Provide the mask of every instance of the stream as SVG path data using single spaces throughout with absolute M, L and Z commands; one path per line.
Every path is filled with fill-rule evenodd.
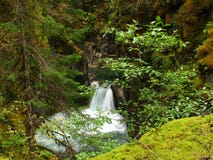
M 114 98 L 112 90 L 110 85 L 103 84 L 99 86 L 99 82 L 92 82 L 91 86 L 96 89 L 88 108 L 81 111 L 81 114 L 60 112 L 53 115 L 49 117 L 47 121 L 43 123 L 41 129 L 37 130 L 35 137 L 37 144 L 59 155 L 65 155 L 69 147 L 73 149 L 78 152 L 89 150 L 100 150 L 102 143 L 108 139 L 113 138 L 114 142 L 119 143 L 116 145 L 122 144 L 126 142 L 127 135 L 126 131 L 127 127 L 123 117 L 116 111 L 114 103 Z M 104 139 L 102 138 L 104 134 Z M 94 140 L 94 144 L 92 143 Z

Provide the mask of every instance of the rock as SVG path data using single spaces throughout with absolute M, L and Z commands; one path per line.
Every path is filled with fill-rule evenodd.
M 212 159 L 213 147 L 213 114 L 207 116 L 201 117 L 195 117 L 176 120 L 170 122 L 166 124 L 159 128 L 147 133 L 138 141 L 128 144 L 123 145 L 105 154 L 96 157 L 91 160 L 94 160 L 127 160 L 131 159 L 132 160 L 153 160 L 157 159 L 168 160 L 174 159 L 175 160 L 201 160 Z

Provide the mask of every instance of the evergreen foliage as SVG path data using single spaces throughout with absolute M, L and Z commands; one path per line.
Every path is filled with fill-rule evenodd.
M 21 0 L 16 3 L 9 0 L 5 0 L 0 8 L 3 16 L 0 19 L 0 57 L 1 61 L 0 68 L 0 107 L 2 111 L 0 118 L 0 124 L 1 128 L 0 137 L 1 138 L 0 147 L 1 152 L 11 158 L 19 159 L 20 156 L 25 157 L 24 159 L 34 159 L 38 156 L 35 152 L 34 132 L 39 122 L 38 119 L 39 114 L 44 114 L 43 110 L 47 110 L 44 108 L 49 108 L 47 114 L 51 111 L 61 110 L 67 107 L 76 107 L 76 101 L 74 101 L 74 97 L 79 94 L 78 89 L 79 83 L 74 80 L 76 76 L 82 75 L 72 65 L 81 59 L 80 55 L 71 51 L 69 54 L 63 55 L 54 54 L 54 48 L 51 48 L 51 38 L 54 36 L 59 36 L 67 42 L 72 39 L 66 39 L 71 32 L 65 33 L 67 29 L 63 23 L 57 21 L 50 15 L 48 13 L 44 14 L 45 4 L 38 1 L 30 0 Z M 17 150 L 11 151 L 11 148 L 20 148 L 20 151 Z M 16 117 L 13 113 L 19 113 Z M 11 12 L 3 12 L 6 10 Z

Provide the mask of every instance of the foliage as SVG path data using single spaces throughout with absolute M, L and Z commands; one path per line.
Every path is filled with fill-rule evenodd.
M 40 149 L 38 150 L 39 152 L 38 156 L 37 154 L 37 159 L 42 160 L 60 160 L 55 156 L 54 155 L 54 154 L 46 150 L 42 150 Z
M 63 30 L 64 26 L 63 25 L 59 23 L 57 25 L 57 23 L 51 16 L 48 16 L 44 17 L 41 27 L 42 27 L 43 34 L 46 34 L 46 36 L 60 36 L 63 32 Z
M 166 27 L 171 26 L 168 24 L 164 24 L 161 19 L 160 17 L 156 17 L 156 20 L 147 25 L 146 31 L 142 34 L 140 34 L 140 30 L 141 30 L 137 21 L 132 21 L 135 23 L 131 24 L 127 24 L 127 31 L 117 31 L 116 34 L 115 38 L 116 42 L 124 44 L 128 46 L 129 54 L 133 54 L 134 56 L 134 53 L 138 54 L 138 58 L 139 57 L 146 61 L 151 63 L 151 65 L 157 69 L 159 69 L 156 67 L 160 67 L 164 69 L 169 67 L 178 65 L 178 63 L 176 57 L 176 53 L 178 48 L 182 47 L 186 47 L 186 43 L 179 39 L 178 36 L 177 31 L 173 31 L 173 32 L 170 36 L 166 31 Z
M 144 61 L 140 59 L 121 58 L 119 58 L 116 60 L 109 58 L 105 58 L 107 59 L 102 59 L 101 62 L 103 62 L 104 66 L 104 68 L 108 68 L 117 73 L 119 78 L 118 80 L 118 78 L 114 80 L 115 83 L 122 87 L 129 88 L 133 85 L 140 85 L 140 79 L 141 77 L 152 76 L 160 76 L 158 71 L 155 71 L 152 66 L 150 66 Z
M 0 148 L 1 153 L 13 158 L 17 156 L 21 156 L 29 158 L 26 152 L 22 153 L 22 149 L 27 151 L 31 150 L 29 154 L 33 155 L 33 132 L 37 123 L 37 115 L 45 113 L 46 108 L 48 114 L 54 110 L 62 110 L 66 107 L 79 107 L 79 101 L 84 104 L 88 102 L 89 97 L 91 93 L 87 87 L 79 85 L 75 78 L 82 75 L 76 68 L 76 63 L 83 57 L 78 54 L 84 52 L 79 48 L 83 46 L 83 41 L 91 40 L 98 31 L 95 29 L 100 29 L 106 24 L 102 21 L 109 17 L 108 25 L 122 25 L 125 20 L 124 10 L 127 10 L 127 5 L 134 7 L 133 3 L 123 2 L 119 0 L 114 1 L 70 0 L 47 0 L 43 1 L 35 0 L 20 0 L 16 2 L 12 0 L 3 0 L 0 6 L 0 57 L 1 61 L 0 68 L 0 125 L 3 135 L 1 133 L 3 145 Z M 139 123 L 143 121 L 141 128 L 142 133 L 154 126 L 158 126 L 170 119 L 184 117 L 212 111 L 212 92 L 209 92 L 210 87 L 203 88 L 202 90 L 196 90 L 192 84 L 192 79 L 197 76 L 191 68 L 183 66 L 183 72 L 178 65 L 176 52 L 177 48 L 186 46 L 178 37 L 176 32 L 168 34 L 166 30 L 168 24 L 163 24 L 159 17 L 147 27 L 147 32 L 144 33 L 145 27 L 141 29 L 136 21 L 134 25 L 128 25 L 127 31 L 120 31 L 114 28 L 107 30 L 111 33 L 116 33 L 116 43 L 127 49 L 128 57 L 115 60 L 110 59 L 105 62 L 119 77 L 115 82 L 131 93 L 126 102 L 120 106 L 122 112 L 126 117 L 132 131 L 136 131 Z M 184 15 L 179 22 L 183 20 L 183 37 L 191 31 L 190 26 Z M 211 0 L 201 5 L 201 9 L 195 10 L 192 5 L 191 9 L 192 13 L 196 12 L 209 11 Z M 9 112 L 14 113 L 21 113 L 24 118 L 20 120 L 12 116 L 8 118 Z M 160 3 L 170 3 L 172 8 L 177 1 L 167 0 Z M 154 1 L 147 1 L 137 0 L 138 4 L 152 3 Z M 21 140 L 16 144 L 13 134 Z M 150 113 L 144 119 L 142 115 L 146 113 Z M 194 21 L 192 15 L 189 21 Z M 172 66 L 176 70 L 170 70 Z M 200 25 L 203 23 L 202 16 Z M 113 61 L 114 66 L 110 66 Z M 144 129 L 144 125 L 149 127 Z M 166 117 L 160 117 L 161 114 Z M 206 60 L 210 61 L 211 57 Z
M 92 118 L 86 115 L 81 115 L 83 114 L 79 112 L 73 111 L 68 114 L 57 114 L 49 119 L 43 124 L 37 134 L 47 135 L 46 141 L 50 141 L 53 140 L 57 142 L 55 143 L 61 144 L 67 148 L 66 153 L 62 153 L 68 157 L 72 157 L 76 156 L 78 160 L 79 159 L 85 159 L 89 157 L 93 157 L 99 154 L 104 153 L 119 145 L 120 143 L 118 139 L 115 139 L 116 135 L 118 137 L 118 135 L 111 133 L 101 133 L 99 129 L 105 122 L 110 122 L 109 118 L 108 118 L 101 113 L 96 113 L 100 116 L 97 118 Z M 51 145 L 46 148 L 51 148 Z M 81 153 L 76 154 L 77 151 Z
M 126 31 L 116 31 L 116 42 L 121 43 L 128 48 L 128 57 L 115 59 L 104 59 L 101 61 L 104 68 L 107 68 L 115 72 L 119 75 L 117 79 L 115 79 L 113 83 L 125 89 L 130 96 L 128 97 L 126 102 L 120 104 L 121 112 L 125 117 L 129 126 L 129 134 L 133 137 L 137 137 L 154 127 L 158 127 L 167 122 L 173 119 L 205 114 L 212 111 L 212 106 L 211 102 L 213 94 L 209 87 L 199 90 L 197 90 L 193 84 L 193 80 L 198 76 L 194 70 L 192 65 L 179 65 L 176 58 L 177 52 L 177 48 L 181 47 L 185 47 L 186 44 L 180 40 L 174 31 L 174 35 L 169 35 L 163 27 L 166 27 L 158 16 L 156 20 L 148 26 L 147 31 L 142 34 L 136 33 L 140 31 L 137 22 L 131 25 L 128 25 Z M 203 95 L 209 95 L 204 98 Z M 136 53 L 139 56 L 135 56 Z
M 81 58 L 78 51 L 74 50 L 69 50 L 69 53 L 65 48 L 60 52 L 54 52 L 51 39 L 54 37 L 59 37 L 67 43 L 62 47 L 70 49 L 68 43 L 75 45 L 71 40 L 70 36 L 71 32 L 66 32 L 70 29 L 75 27 L 69 27 L 60 19 L 58 19 L 47 11 L 47 4 L 36 0 L 29 0 L 25 1 L 21 0 L 15 3 L 10 0 L 5 0 L 0 7 L 0 11 L 2 15 L 0 19 L 0 57 L 1 61 L 0 68 L 0 109 L 5 112 L 0 114 L 0 129 L 3 128 L 4 134 L 0 134 L 2 140 L 0 145 L 1 152 L 9 157 L 13 157 L 18 158 L 20 156 L 27 157 L 23 159 L 35 159 L 35 147 L 34 134 L 35 128 L 38 124 L 39 120 L 39 114 L 50 113 L 50 111 L 61 110 L 65 107 L 77 107 L 75 96 L 79 95 L 78 87 L 79 83 L 75 81 L 76 76 L 82 75 L 74 66 Z M 16 115 L 11 113 L 20 113 L 20 116 L 24 118 L 18 121 Z M 17 109 L 11 110 L 15 104 L 16 108 Z M 67 14 L 67 10 L 64 10 L 63 13 Z M 49 4 L 53 5 L 54 1 Z M 60 55 L 54 53 L 60 53 Z
M 75 1 L 47 1 L 47 2 L 44 6 L 43 4 L 43 9 L 45 14 L 42 25 L 43 30 L 45 31 L 43 34 L 47 36 L 51 46 L 54 52 L 59 53 L 66 53 L 70 54 L 70 50 L 74 50 L 75 52 L 76 48 L 78 48 L 76 44 L 81 42 L 85 40 L 90 33 L 94 31 L 93 26 L 97 17 L 93 14 L 88 12 L 78 7 L 75 7 Z M 80 4 L 78 1 L 78 5 Z
M 4 108 L 1 110 L 0 117 L 0 149 L 4 156 L 7 156 L 7 158 L 18 160 L 18 159 L 22 158 L 29 159 L 28 152 L 27 137 L 26 138 L 24 123 L 23 125 L 24 118 L 20 111 L 23 109 L 19 107 L 19 102 L 15 102 L 9 109 Z
M 139 99 L 143 106 L 143 111 L 139 114 L 144 116 L 140 116 L 141 125 L 142 133 L 146 132 L 146 129 L 142 128 L 154 127 L 158 127 L 164 123 L 169 121 L 175 119 L 186 117 L 195 116 L 209 113 L 212 109 L 212 104 L 210 103 L 213 96 L 213 92 L 206 88 L 201 89 L 197 90 L 190 79 L 195 79 L 197 76 L 194 71 L 189 71 L 186 67 L 182 67 L 175 71 L 169 71 L 161 75 L 161 78 L 157 79 L 152 79 L 150 88 L 146 87 L 140 90 L 140 94 Z M 203 97 L 204 94 L 208 94 L 208 97 Z
M 97 139 L 96 145 L 100 148 L 99 149 L 95 151 L 86 151 L 80 152 L 80 153 L 76 155 L 77 160 L 84 160 L 90 158 L 95 157 L 99 155 L 103 154 L 110 151 L 115 148 L 119 146 L 120 142 L 117 140 L 113 139 L 113 137 L 108 134 L 105 134 L 107 135 L 103 135 L 109 138 L 103 141 L 104 138 Z

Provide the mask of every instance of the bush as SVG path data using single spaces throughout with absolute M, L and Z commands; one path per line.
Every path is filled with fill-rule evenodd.
M 129 96 L 126 101 L 121 103 L 119 106 L 121 113 L 126 119 L 129 126 L 128 129 L 131 137 L 138 137 L 154 127 L 158 127 L 167 122 L 174 119 L 205 114 L 212 111 L 213 107 L 211 101 L 213 97 L 213 92 L 207 87 L 200 90 L 196 89 L 193 83 L 194 79 L 199 76 L 197 75 L 193 65 L 189 64 L 180 66 L 176 58 L 177 54 L 177 49 L 181 47 L 186 47 L 186 43 L 179 39 L 176 30 L 170 35 L 167 33 L 165 28 L 169 25 L 163 23 L 158 16 L 155 21 L 150 23 L 147 27 L 147 31 L 142 34 L 139 34 L 140 28 L 137 22 L 127 26 L 126 31 L 119 31 L 115 29 L 110 29 L 115 31 L 116 42 L 121 44 L 128 48 L 128 57 L 124 57 L 116 59 L 104 59 L 101 61 L 104 68 L 110 69 L 118 74 L 119 78 L 114 79 L 113 83 L 125 89 Z M 138 56 L 134 57 L 136 52 Z

